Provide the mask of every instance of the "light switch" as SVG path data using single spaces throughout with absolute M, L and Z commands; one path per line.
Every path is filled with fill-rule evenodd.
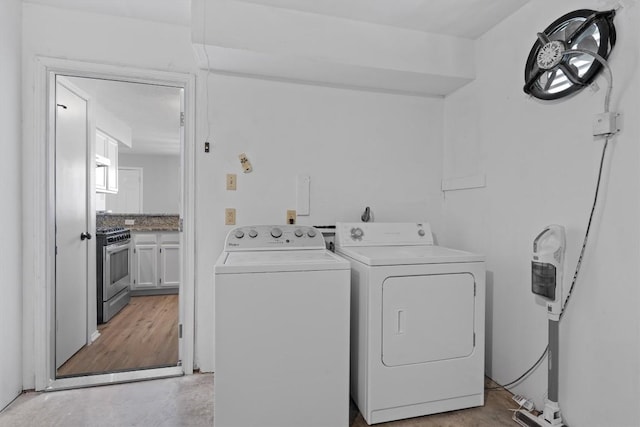
M 236 223 L 236 212 L 235 208 L 226 208 L 225 211 L 225 225 L 235 225 Z
M 227 174 L 226 177 L 226 189 L 229 190 L 235 191 L 236 190 L 236 186 L 237 178 L 236 174 Z

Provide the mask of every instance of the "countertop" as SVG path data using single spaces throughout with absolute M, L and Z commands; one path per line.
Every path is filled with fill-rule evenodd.
M 96 226 L 99 227 L 105 226 L 110 227 L 124 227 L 128 228 L 133 232 L 166 232 L 179 231 L 179 214 L 173 214 L 164 213 L 156 214 L 139 214 L 105 213 L 96 213 Z

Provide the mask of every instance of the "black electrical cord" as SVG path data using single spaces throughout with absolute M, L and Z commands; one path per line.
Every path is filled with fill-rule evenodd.
M 603 146 L 598 175 L 593 202 L 581 250 L 577 263 L 576 268 L 571 285 L 559 316 L 561 320 L 563 315 L 564 314 L 577 280 L 581 268 L 583 257 L 585 252 L 598 199 L 601 182 L 602 174 L 604 166 L 604 162 L 609 141 L 609 137 L 607 137 Z M 533 372 L 539 365 L 547 354 L 548 352 L 548 346 L 546 346 L 544 352 L 536 362 L 523 374 L 515 380 L 512 381 L 503 385 L 498 384 L 498 387 L 485 388 L 487 391 L 500 390 L 516 384 L 527 378 L 529 374 Z
M 516 379 L 508 383 L 502 385 L 496 382 L 498 385 L 498 387 L 493 387 L 487 388 L 484 390 L 491 391 L 505 389 L 510 386 L 517 384 L 528 377 L 540 364 L 544 359 L 548 352 L 548 345 L 542 354 L 532 366 L 524 373 Z
M 595 192 L 594 198 L 582 246 L 571 285 L 566 297 L 560 313 L 560 319 L 562 319 L 576 283 L 581 267 L 583 258 L 586 248 L 594 214 L 596 207 L 599 193 L 604 162 L 609 141 L 609 137 L 607 137 L 603 146 L 599 169 Z

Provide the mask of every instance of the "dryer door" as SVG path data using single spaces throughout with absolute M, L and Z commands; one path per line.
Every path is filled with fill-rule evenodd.
M 382 361 L 387 366 L 398 366 L 465 357 L 471 355 L 474 349 L 474 320 L 475 286 L 474 277 L 468 273 L 455 273 L 417 276 L 389 277 L 383 282 L 383 314 Z

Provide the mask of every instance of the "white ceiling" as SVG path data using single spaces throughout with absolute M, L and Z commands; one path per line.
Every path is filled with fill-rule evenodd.
M 243 2 L 258 4 L 366 22 L 420 31 L 475 39 L 503 20 L 530 0 L 235 0 Z
M 307 13 L 449 36 L 476 39 L 527 3 L 530 0 L 203 0 L 210 4 L 251 4 L 291 10 Z M 132 127 L 134 151 L 176 153 L 178 145 L 176 140 L 177 96 L 169 94 L 162 88 L 140 85 L 100 81 L 95 81 L 82 87 L 95 96 L 98 102 Z M 24 2 L 87 12 L 186 26 L 191 27 L 191 0 L 23 0 Z M 441 87 L 443 82 L 435 82 Z M 224 55 L 217 55 L 224 59 Z
M 31 3 L 95 13 L 118 16 L 186 26 L 189 26 L 191 21 L 191 0 L 22 0 L 26 3 Z
M 127 147 L 121 144 L 119 149 L 123 153 L 167 155 L 180 155 L 180 88 L 88 78 L 81 78 L 67 77 L 74 84 L 89 94 L 94 101 L 130 127 L 132 132 L 132 148 Z
M 324 15 L 421 31 L 475 39 L 527 3 L 530 0 L 233 0 Z M 85 11 L 181 25 L 190 26 L 191 14 L 191 0 L 26 0 L 24 2 Z M 207 0 L 211 2 L 223 0 Z

